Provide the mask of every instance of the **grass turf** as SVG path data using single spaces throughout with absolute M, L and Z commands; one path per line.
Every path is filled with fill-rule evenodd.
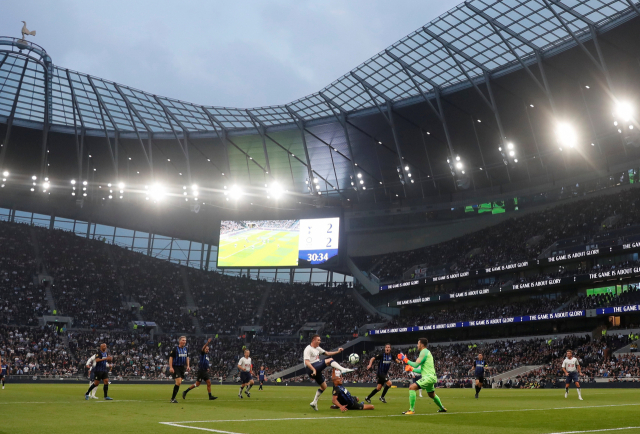
M 298 232 L 273 230 L 252 229 L 235 235 L 230 234 L 221 236 L 217 264 L 222 267 L 263 266 L 269 267 L 282 266 L 298 266 L 298 252 L 299 236 Z M 263 243 L 266 239 L 270 241 Z
M 6 390 L 0 390 L 0 433 L 84 434 L 94 431 L 122 434 L 212 432 L 253 434 L 258 433 L 292 433 L 318 431 L 328 431 L 333 434 L 367 432 L 385 433 L 394 432 L 432 432 L 440 434 L 475 432 L 506 433 L 512 434 L 581 432 L 631 427 L 637 428 L 610 432 L 640 433 L 640 420 L 637 416 L 640 405 L 637 389 L 586 389 L 583 394 L 585 401 L 578 401 L 575 389 L 571 389 L 569 399 L 565 399 L 563 389 L 539 390 L 483 390 L 478 400 L 474 399 L 474 389 L 438 389 L 437 393 L 449 411 L 445 414 L 436 413 L 436 405 L 427 397 L 417 399 L 415 416 L 401 416 L 401 412 L 408 409 L 408 388 L 391 389 L 386 397 L 389 404 L 382 404 L 375 395 L 373 411 L 349 411 L 345 413 L 329 409 L 331 398 L 329 389 L 320 399 L 320 412 L 313 411 L 308 405 L 315 393 L 316 387 L 266 386 L 262 392 L 255 385 L 249 398 L 239 399 L 237 386 L 213 386 L 213 394 L 220 398 L 209 402 L 204 385 L 190 392 L 184 401 L 180 394 L 188 386 L 182 386 L 178 396 L 179 404 L 168 403 L 173 385 L 130 385 L 114 382 L 108 390 L 114 401 L 84 401 L 86 383 L 76 384 L 7 384 Z M 371 389 L 353 387 L 351 391 L 362 399 Z M 96 396 L 103 395 L 101 386 Z M 176 423 L 171 426 L 160 422 Z

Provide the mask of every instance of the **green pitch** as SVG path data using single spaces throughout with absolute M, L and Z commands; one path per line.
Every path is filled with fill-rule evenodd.
M 213 393 L 220 399 L 208 402 L 204 385 L 190 392 L 185 401 L 178 395 L 179 404 L 168 403 L 173 385 L 126 385 L 116 381 L 108 388 L 113 401 L 84 400 L 87 383 L 69 384 L 12 384 L 8 382 L 5 390 L 0 390 L 0 434 L 24 434 L 40 433 L 53 434 L 84 434 L 92 432 L 146 434 L 205 432 L 235 434 L 329 432 L 333 434 L 344 433 L 435 433 L 439 434 L 482 433 L 514 434 L 611 432 L 640 433 L 638 389 L 583 389 L 584 401 L 579 401 L 573 387 L 567 400 L 562 389 L 538 390 L 483 390 L 478 400 L 474 399 L 474 389 L 436 389 L 449 413 L 436 413 L 436 405 L 427 397 L 416 399 L 416 415 L 404 416 L 399 413 L 408 409 L 408 388 L 391 389 L 386 397 L 388 404 L 383 404 L 374 397 L 374 411 L 349 411 L 345 413 L 329 409 L 331 398 L 329 389 L 319 400 L 319 412 L 313 411 L 308 405 L 315 393 L 316 387 L 266 386 L 264 391 L 258 391 L 257 385 L 252 389 L 250 398 L 239 399 L 237 386 L 213 386 Z M 362 399 L 371 389 L 352 387 L 351 392 Z M 96 395 L 102 398 L 102 385 Z
M 217 263 L 221 267 L 255 267 L 262 266 L 266 267 L 289 266 L 298 266 L 298 255 L 299 233 L 295 231 L 287 231 L 251 229 L 238 234 L 221 235 Z

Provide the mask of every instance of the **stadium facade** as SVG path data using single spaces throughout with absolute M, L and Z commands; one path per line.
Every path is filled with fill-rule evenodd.
M 445 220 L 463 216 L 465 206 L 573 184 L 587 178 L 640 167 L 636 130 L 619 129 L 616 104 L 631 103 L 639 93 L 638 70 L 640 8 L 634 1 L 572 1 L 540 0 L 532 1 L 466 1 L 377 54 L 320 91 L 285 105 L 244 109 L 198 105 L 167 98 L 57 66 L 44 48 L 28 40 L 0 37 L 0 168 L 10 173 L 0 193 L 0 203 L 10 216 L 17 210 L 98 224 L 185 239 L 216 250 L 218 221 L 227 218 L 301 218 L 313 216 L 344 216 L 348 254 L 356 254 L 372 231 L 387 231 L 370 253 L 393 251 L 394 229 L 425 225 L 428 219 L 414 217 L 434 213 Z M 345 261 L 331 271 L 350 274 Z M 152 204 L 161 187 L 165 205 Z M 366 218 L 385 222 L 382 229 L 365 222 Z M 241 189 L 243 196 L 228 194 Z

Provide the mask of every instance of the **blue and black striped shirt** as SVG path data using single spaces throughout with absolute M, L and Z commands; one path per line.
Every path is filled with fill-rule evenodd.
M 103 361 L 96 362 L 95 371 L 96 372 L 107 372 L 108 368 L 107 367 L 107 361 L 105 360 L 101 360 Z M 106 359 L 108 356 L 108 352 L 104 352 L 98 351 L 97 357 L 95 358 Z
M 209 369 L 210 363 L 208 354 L 203 351 L 201 351 L 200 359 L 198 365 L 198 369 L 203 371 L 207 371 Z
M 186 366 L 187 362 L 188 354 L 188 346 L 181 347 L 177 346 L 170 355 L 173 359 L 173 366 Z

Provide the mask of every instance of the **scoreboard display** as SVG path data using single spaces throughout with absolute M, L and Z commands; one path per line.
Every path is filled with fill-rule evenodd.
M 339 217 L 328 218 L 287 220 L 221 221 L 220 240 L 217 261 L 217 267 L 239 268 L 246 267 L 288 267 L 321 265 L 338 256 L 340 225 Z
M 300 260 L 306 261 L 313 265 L 324 263 L 332 257 L 338 255 L 339 227 L 339 218 L 325 218 L 321 219 L 306 219 L 300 220 L 300 232 L 298 252 L 298 256 Z

